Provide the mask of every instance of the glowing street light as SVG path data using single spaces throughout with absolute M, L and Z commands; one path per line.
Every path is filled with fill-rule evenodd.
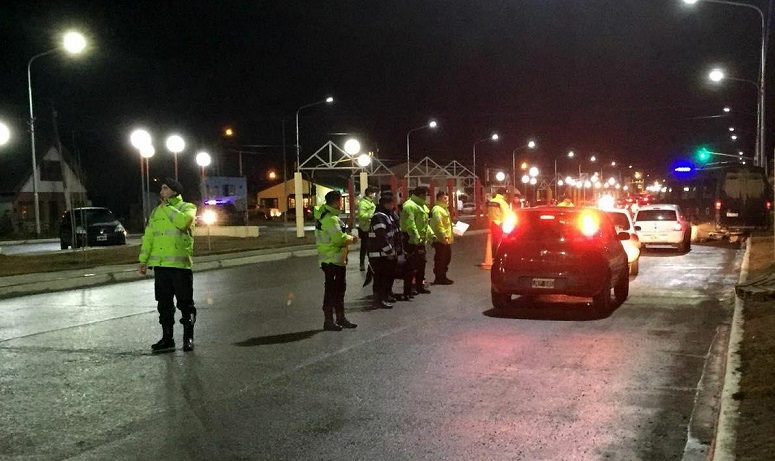
M 506 178 L 506 176 L 504 172 L 500 171 L 498 171 L 495 176 L 496 181 L 501 182 L 503 182 Z
M 537 142 L 534 140 L 529 140 L 526 145 L 517 148 L 512 151 L 512 181 L 517 177 L 516 168 L 516 152 L 526 149 L 535 149 L 537 146 Z
M 30 116 L 29 120 L 30 130 L 33 179 L 34 210 L 36 227 L 36 235 L 40 236 L 41 231 L 40 222 L 40 211 L 38 187 L 38 178 L 35 139 L 35 123 L 32 92 L 31 67 L 33 61 L 39 58 L 53 53 L 62 49 L 72 55 L 80 54 L 85 48 L 86 44 L 86 40 L 80 33 L 73 31 L 69 31 L 63 37 L 63 41 L 60 47 L 53 48 L 45 52 L 33 56 L 28 62 L 27 69 L 28 91 Z
M 363 153 L 358 156 L 356 161 L 359 167 L 364 168 L 370 165 L 372 161 L 372 160 L 371 156 L 365 153 Z
M 715 68 L 709 72 L 708 77 L 710 80 L 717 83 L 722 81 L 725 77 L 725 74 L 721 69 Z
M 173 153 L 174 159 L 174 165 L 175 179 L 178 180 L 178 162 L 177 155 L 185 149 L 185 143 L 183 139 L 180 135 L 174 134 L 167 138 L 166 142 L 166 146 L 169 151 Z
M 533 166 L 528 170 L 528 175 L 533 178 L 537 177 L 539 174 L 539 170 L 537 167 Z
M 10 135 L 11 135 L 9 127 L 4 123 L 0 121 L 0 146 L 7 144 L 10 139 Z
M 352 157 L 359 153 L 361 149 L 361 143 L 356 139 L 348 139 L 344 145 L 344 149 L 347 154 Z

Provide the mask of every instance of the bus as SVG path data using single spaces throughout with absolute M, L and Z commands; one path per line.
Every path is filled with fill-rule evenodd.
M 767 228 L 769 224 L 769 215 L 772 205 L 772 189 L 767 180 L 763 168 L 739 164 L 719 164 L 689 171 L 666 181 L 657 197 L 657 202 L 677 204 L 693 223 L 713 223 L 717 231 L 732 233 L 761 228 Z

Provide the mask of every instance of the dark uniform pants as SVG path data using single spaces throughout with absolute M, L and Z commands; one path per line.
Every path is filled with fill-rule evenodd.
M 385 257 L 370 258 L 371 267 L 374 273 L 373 288 L 373 303 L 377 304 L 387 300 L 392 294 L 392 289 L 396 268 L 397 260 Z
M 369 235 L 368 231 L 363 231 L 365 230 L 358 229 L 358 235 L 360 242 L 359 262 L 361 267 L 363 267 L 365 263 L 365 259 L 367 254 L 368 248 L 368 243 Z
M 409 267 L 409 271 L 407 275 L 404 279 L 404 294 L 408 294 L 412 287 L 417 288 L 422 287 L 425 279 L 425 271 L 427 262 L 426 255 L 426 248 L 424 244 L 417 245 L 411 244 L 406 244 L 406 254 Z
M 177 307 L 181 312 L 181 318 L 180 323 L 186 325 L 193 325 L 196 318 L 196 310 L 193 299 L 193 273 L 191 269 L 160 267 L 154 267 L 154 282 L 155 298 L 157 302 L 157 308 L 159 315 L 159 323 L 164 327 L 170 327 L 174 326 L 175 306 L 177 300 Z
M 344 320 L 344 299 L 346 288 L 346 266 L 342 266 L 329 263 L 324 263 L 320 266 L 325 275 L 323 309 L 326 322 L 333 320 L 333 314 L 336 313 L 337 321 Z
M 433 245 L 435 251 L 434 256 L 434 272 L 436 280 L 441 281 L 445 280 L 449 265 L 451 261 L 451 245 L 440 242 L 434 242 Z

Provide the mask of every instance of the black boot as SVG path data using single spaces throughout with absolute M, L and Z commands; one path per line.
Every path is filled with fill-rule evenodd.
M 331 307 L 323 306 L 324 315 L 324 319 L 323 330 L 328 331 L 341 331 L 342 327 L 334 323 L 333 316 L 333 308 Z
M 346 319 L 344 312 L 344 305 L 340 306 L 337 306 L 336 311 L 336 319 L 337 317 L 336 325 L 341 328 L 348 329 L 353 329 L 357 327 L 357 324 L 355 324 Z
M 173 325 L 163 326 L 163 335 L 161 339 L 156 343 L 151 346 L 153 353 L 157 353 L 170 352 L 175 350 L 175 343 L 173 337 Z
M 416 292 L 419 294 L 429 294 L 432 292 L 426 288 L 425 288 L 424 284 L 418 284 L 416 287 Z
M 184 333 L 183 336 L 183 351 L 194 351 L 194 317 L 184 323 L 182 319 Z

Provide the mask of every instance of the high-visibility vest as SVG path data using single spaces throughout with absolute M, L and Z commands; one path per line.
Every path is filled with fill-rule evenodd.
M 448 205 L 442 202 L 438 202 L 432 209 L 430 224 L 435 236 L 435 241 L 444 243 L 445 238 L 446 236 L 447 243 L 451 244 L 453 240 L 453 232 L 450 214 L 448 209 Z
M 488 219 L 493 223 L 497 225 L 501 225 L 505 216 L 506 212 L 510 210 L 509 206 L 502 195 L 497 194 L 488 201 Z
M 400 225 L 401 231 L 406 232 L 408 236 L 408 244 L 419 245 L 428 243 L 433 237 L 433 232 L 429 225 L 429 210 L 425 204 L 426 203 L 414 194 L 403 205 L 400 220 Z
M 184 202 L 181 196 L 177 195 L 168 199 L 166 203 L 158 206 L 152 211 L 142 239 L 141 249 L 138 259 L 140 263 L 153 267 L 166 267 L 190 269 L 193 265 L 193 231 L 196 215 L 196 207 L 193 203 Z
M 318 254 L 318 260 L 321 265 L 326 263 L 344 266 L 347 264 L 348 245 L 352 242 L 353 238 L 341 230 L 344 226 L 339 216 L 342 211 L 325 204 L 316 208 L 314 213 L 316 225 L 315 232 L 316 247 Z

